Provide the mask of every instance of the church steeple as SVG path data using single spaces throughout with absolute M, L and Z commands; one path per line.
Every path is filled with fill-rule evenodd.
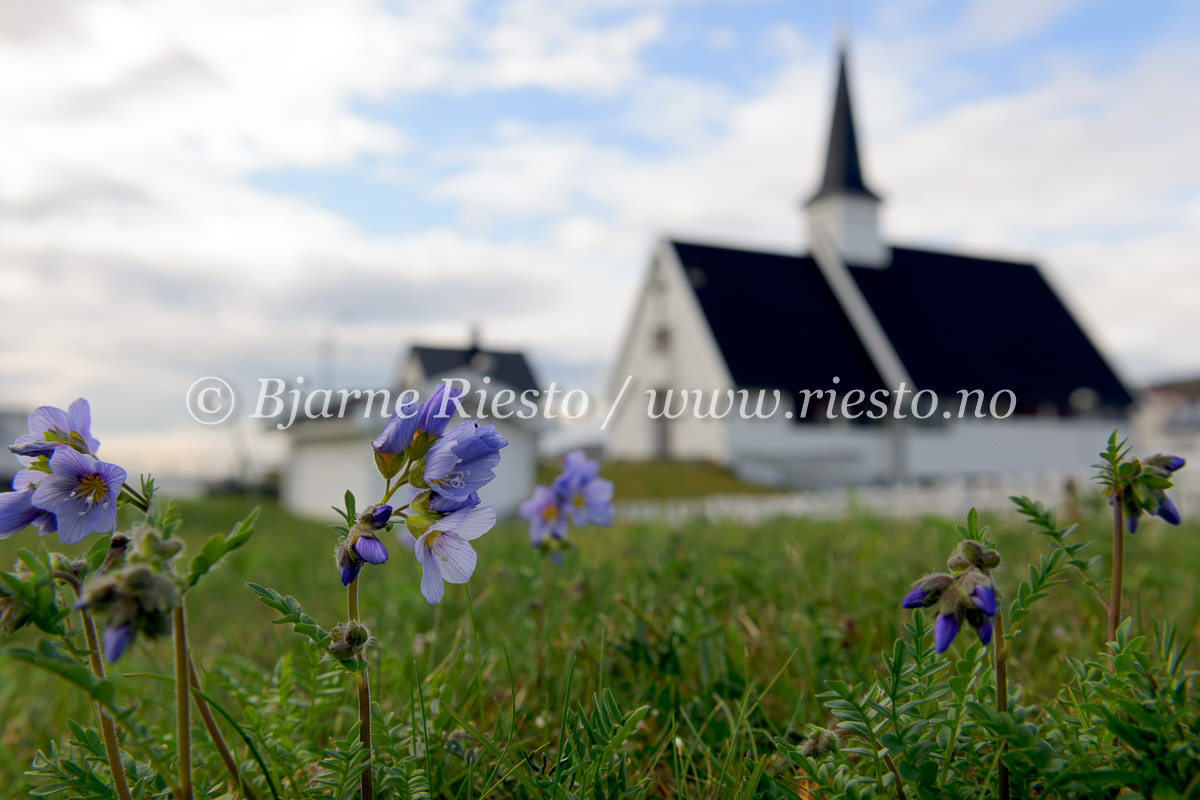
M 879 201 L 879 197 L 866 186 L 864 182 L 858 148 L 858 143 L 848 85 L 846 63 L 846 51 L 844 46 L 839 49 L 838 72 L 834 106 L 829 136 L 823 181 L 817 192 L 808 202 L 812 203 L 827 195 L 843 192 L 859 194 Z
M 837 79 L 823 178 L 820 187 L 805 205 L 811 242 L 819 236 L 836 249 L 844 262 L 860 266 L 886 267 L 890 261 L 890 249 L 882 242 L 878 222 L 878 210 L 881 203 L 880 197 L 868 188 L 864 180 L 848 82 L 846 47 L 839 47 Z

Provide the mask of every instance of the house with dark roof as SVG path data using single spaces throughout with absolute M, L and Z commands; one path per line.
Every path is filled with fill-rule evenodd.
M 496 478 L 480 492 L 483 502 L 496 506 L 499 514 L 513 513 L 521 502 L 532 494 L 536 476 L 538 443 L 546 424 L 543 414 L 530 414 L 514 399 L 529 391 L 532 398 L 539 398 L 537 381 L 523 353 L 484 348 L 474 331 L 468 344 L 461 348 L 414 345 L 400 362 L 393 386 L 386 390 L 359 390 L 346 405 L 346 412 L 326 418 L 299 419 L 286 432 L 289 439 L 289 454 L 282 477 L 281 502 L 295 512 L 324 517 L 330 505 L 340 506 L 346 489 L 353 491 L 361 507 L 381 496 L 384 485 L 376 470 L 370 442 L 382 431 L 387 417 L 403 397 L 427 398 L 442 383 L 464 390 L 463 413 L 451 425 L 470 418 L 492 425 L 510 442 L 501 455 L 504 468 L 496 471 Z
M 821 184 L 804 206 L 809 252 L 786 255 L 666 239 L 656 246 L 617 360 L 611 395 L 621 396 L 609 426 L 606 453 L 611 458 L 708 460 L 732 466 L 746 477 L 795 487 L 1022 473 L 1063 474 L 1088 464 L 1112 428 L 1126 419 L 1134 398 L 1035 264 L 902 247 L 884 241 L 878 217 L 883 200 L 867 185 L 853 116 L 845 52 L 839 54 L 833 112 Z

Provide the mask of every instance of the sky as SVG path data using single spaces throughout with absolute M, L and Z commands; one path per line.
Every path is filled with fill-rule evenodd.
M 1200 247 L 1200 89 L 1200 6 L 1181 0 L 898 0 L 856 3 L 810 0 L 537 0 L 386 2 L 375 0 L 0 0 L 0 318 L 0 407 L 19 410 L 89 397 L 98 436 L 150 468 L 188 469 L 232 453 L 230 430 L 197 425 L 186 413 L 185 391 L 200 376 L 219 375 L 251 395 L 259 377 L 318 377 L 336 386 L 387 387 L 409 344 L 463 345 L 475 323 L 488 346 L 526 350 L 543 382 L 602 391 L 656 239 L 669 236 L 788 252 L 805 249 L 799 201 L 816 187 L 831 106 L 838 30 L 849 40 L 851 82 L 867 180 L 884 198 L 884 233 L 893 243 L 1035 260 L 1124 378 L 1133 385 L 1200 373 L 1200 283 L 1194 266 Z

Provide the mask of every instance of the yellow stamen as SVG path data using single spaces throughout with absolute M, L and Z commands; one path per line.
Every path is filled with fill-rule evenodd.
M 109 492 L 108 487 L 99 475 L 92 474 L 84 477 L 80 480 L 76 493 L 84 498 L 87 503 L 91 504 L 104 501 L 107 497 Z

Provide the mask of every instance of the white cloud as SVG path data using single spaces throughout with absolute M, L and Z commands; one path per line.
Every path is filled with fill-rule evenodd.
M 318 340 L 334 336 L 341 379 L 359 384 L 388 382 L 399 347 L 413 340 L 462 341 L 471 322 L 482 321 L 489 342 L 532 349 L 539 363 L 601 365 L 610 359 L 653 241 L 663 233 L 779 249 L 798 249 L 802 237 L 798 202 L 815 184 L 832 91 L 829 48 L 783 26 L 758 45 L 786 62 L 756 85 L 735 90 L 709 81 L 648 72 L 639 56 L 670 30 L 670 3 L 629 3 L 597 24 L 597 6 L 520 0 L 501 7 L 489 28 L 477 24 L 480 7 L 458 0 L 387 5 L 367 0 L 224 0 L 130 4 L 106 0 L 0 1 L 0 74 L 22 78 L 0 82 L 0 319 L 0 403 L 65 403 L 87 393 L 106 431 L 157 430 L 133 442 L 148 458 L 197 451 L 228 454 L 229 432 L 188 432 L 182 394 L 193 379 L 213 372 L 252 386 L 254 376 L 313 374 Z M 1198 169 L 1190 151 L 1200 132 L 1186 80 L 1200 68 L 1192 42 L 1175 42 L 1102 77 L 1067 63 L 1029 92 L 985 97 L 931 114 L 923 94 L 939 58 L 936 51 L 867 37 L 855 51 L 853 74 L 870 178 L 888 197 L 887 224 L 898 238 L 1036 255 L 1084 319 L 1135 378 L 1194 363 L 1185 343 L 1200 334 L 1192 310 L 1200 297 L 1179 258 L 1196 250 Z M 353 222 L 305 200 L 267 193 L 247 181 L 258 170 L 349 165 L 369 155 L 435 161 L 455 169 L 423 189 L 458 206 L 468 224 L 399 236 L 366 236 Z M 461 93 L 527 86 L 618 100 L 619 111 L 602 131 L 514 117 L 470 149 L 419 140 L 361 111 L 359 102 L 430 90 Z M 1050 19 L 1033 9 L 1003 36 L 1023 36 Z M 613 132 L 655 143 L 653 155 L 616 143 Z M 983 27 L 991 12 L 981 3 L 968 19 Z

